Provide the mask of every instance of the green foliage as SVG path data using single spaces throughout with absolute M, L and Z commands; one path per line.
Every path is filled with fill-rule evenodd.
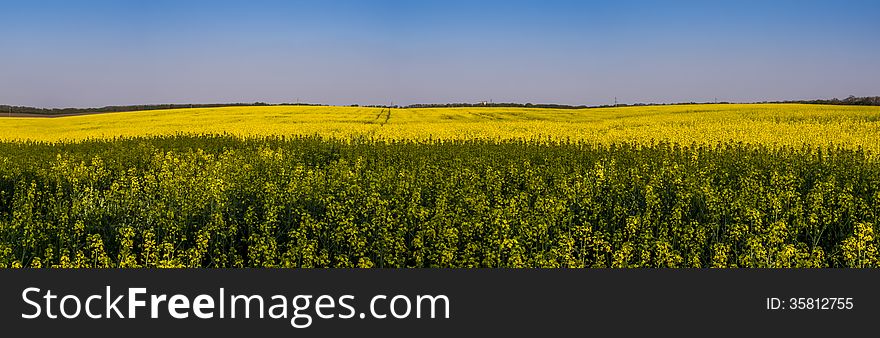
M 880 265 L 875 227 L 880 209 L 880 163 L 861 150 L 771 147 L 741 144 L 683 146 L 669 143 L 595 145 L 580 143 L 536 143 L 521 141 L 445 141 L 440 143 L 351 141 L 335 141 L 309 137 L 248 139 L 220 136 L 178 136 L 51 144 L 21 142 L 0 144 L 0 267 L 106 268 L 111 267 L 378 267 L 872 267 Z

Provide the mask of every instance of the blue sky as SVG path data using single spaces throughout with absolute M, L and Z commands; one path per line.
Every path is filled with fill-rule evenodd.
M 880 95 L 879 1 L 332 1 L 0 1 L 0 104 L 52 107 L 76 107 L 152 103 L 267 102 L 299 101 L 332 104 L 358 104 L 460 102 L 483 101 L 607 105 L 616 97 L 623 103 L 727 100 L 737 102 L 874 95 Z

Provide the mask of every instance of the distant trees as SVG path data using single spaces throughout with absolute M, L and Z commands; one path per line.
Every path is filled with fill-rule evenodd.
M 326 106 L 322 104 L 300 103 L 288 103 L 272 104 L 264 102 L 256 102 L 252 103 L 228 103 L 206 104 L 163 104 L 116 106 L 108 106 L 97 108 L 41 108 L 21 106 L 0 105 L 0 114 L 18 114 L 66 115 L 79 114 L 167 109 L 190 108 L 205 108 L 235 106 L 268 106 L 287 105 L 310 106 Z M 662 105 L 709 104 L 710 102 L 699 103 L 695 102 L 684 102 L 667 104 L 647 103 L 640 103 L 592 106 L 582 105 L 547 104 L 519 103 L 501 103 L 481 102 L 479 103 L 452 103 L 430 104 L 414 104 L 406 106 L 392 105 L 350 105 L 354 107 L 395 108 L 440 108 L 463 107 L 501 107 L 572 109 L 608 107 L 616 107 Z M 844 99 L 834 98 L 830 99 L 776 101 L 765 101 L 759 103 L 795 103 L 812 104 L 880 106 L 880 96 L 863 97 L 849 96 Z M 719 104 L 726 104 L 730 102 L 713 102 Z
M 851 95 L 844 99 L 840 101 L 840 104 L 853 105 L 880 105 L 880 96 L 866 97 L 856 97 Z M 836 98 L 832 100 L 837 100 Z
M 236 106 L 263 106 L 286 105 L 315 106 L 321 106 L 320 104 L 300 103 L 289 103 L 271 104 L 264 102 L 256 102 L 252 103 L 229 103 L 207 104 L 164 104 L 142 105 L 114 106 L 108 106 L 97 108 L 41 108 L 21 106 L 0 105 L 0 112 L 7 114 L 30 114 L 53 115 L 66 115 L 96 113 L 137 111 L 146 110 L 172 109 L 187 108 L 206 108 Z
M 858 97 L 851 95 L 846 98 L 842 100 L 837 98 L 830 99 L 802 100 L 785 101 L 769 102 L 772 103 L 794 103 L 817 104 L 842 105 L 865 105 L 876 106 L 880 105 L 880 96 Z

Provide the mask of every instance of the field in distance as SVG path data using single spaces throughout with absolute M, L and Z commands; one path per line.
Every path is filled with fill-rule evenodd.
M 805 144 L 820 146 L 834 145 L 849 148 L 862 147 L 875 153 L 880 147 L 880 107 L 789 104 L 724 104 L 720 105 L 685 105 L 576 109 L 514 108 L 435 108 L 389 109 L 356 107 L 298 106 L 276 106 L 179 109 L 100 114 L 51 118 L 0 118 L 0 140 L 69 141 L 88 139 L 186 134 L 227 134 L 237 136 L 319 135 L 323 138 L 347 139 L 362 138 L 381 140 L 467 140 L 476 139 L 503 140 L 520 139 L 538 141 L 584 141 L 590 143 L 606 143 L 658 141 L 662 140 L 680 144 L 734 142 L 797 146 Z

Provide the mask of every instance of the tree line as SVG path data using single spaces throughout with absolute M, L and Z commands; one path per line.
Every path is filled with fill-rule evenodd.
M 275 106 L 288 105 L 311 106 L 322 106 L 322 104 L 302 103 L 285 103 L 273 104 L 262 102 L 254 102 L 252 103 L 226 103 L 204 104 L 158 104 L 136 105 L 108 106 L 97 108 L 42 108 L 23 106 L 0 105 L 0 113 L 23 114 L 60 115 L 67 115 L 97 113 L 122 112 L 150 110 L 190 108 L 209 108 L 239 106 Z
M 42 108 L 23 106 L 0 105 L 0 113 L 19 114 L 64 115 L 152 110 L 190 108 L 208 108 L 238 106 L 285 106 L 289 105 L 306 106 L 326 106 L 325 104 L 303 103 L 283 103 L 273 104 L 262 102 L 252 103 L 226 103 L 204 104 L 160 104 L 138 105 L 108 106 L 97 108 Z M 727 104 L 731 102 L 684 102 L 663 104 L 659 103 L 641 103 L 589 106 L 585 105 L 515 103 L 483 103 L 431 103 L 413 104 L 404 106 L 398 105 L 350 105 L 354 107 L 397 108 L 455 108 L 484 107 L 573 109 L 665 105 L 719 104 Z M 764 101 L 756 103 L 789 103 L 812 104 L 845 105 L 880 106 L 880 96 L 862 97 L 850 96 L 843 99 L 834 98 L 830 99 L 773 101 Z
M 880 106 L 880 96 L 858 97 L 851 95 L 844 99 L 833 98 L 829 99 L 801 100 L 765 102 L 768 103 L 792 103 L 815 104 L 838 105 L 851 105 L 874 106 Z

